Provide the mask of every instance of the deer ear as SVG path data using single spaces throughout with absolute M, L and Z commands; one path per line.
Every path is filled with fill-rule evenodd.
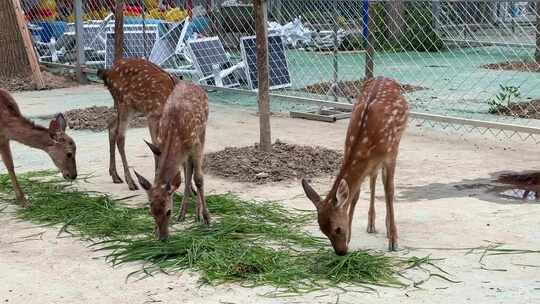
M 173 193 L 180 187 L 181 183 L 181 173 L 179 170 L 178 172 L 173 178 L 167 185 L 167 189 L 166 190 L 171 194 Z
M 52 138 L 53 137 L 54 137 L 58 134 L 56 133 L 65 132 L 67 125 L 64 115 L 60 113 L 59 115 L 58 113 L 54 120 L 51 121 L 49 125 L 49 132 Z
M 339 208 L 343 206 L 348 200 L 350 191 L 349 192 L 349 187 L 345 179 L 342 179 L 338 187 L 336 195 L 337 202 L 335 205 L 336 208 Z
M 320 196 L 317 193 L 309 184 L 306 179 L 302 179 L 302 186 L 307 197 L 312 201 L 316 208 L 318 208 L 320 204 L 321 200 Z
M 159 156 L 161 153 L 160 149 L 155 145 L 145 140 L 145 142 L 151 150 L 152 151 L 154 155 Z
M 137 173 L 139 172 L 134 171 L 135 174 L 137 178 L 139 183 L 143 189 L 147 191 L 151 189 L 152 186 L 150 182 L 145 178 L 139 174 Z

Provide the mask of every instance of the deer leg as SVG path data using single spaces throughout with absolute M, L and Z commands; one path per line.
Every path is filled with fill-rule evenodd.
M 117 129 L 117 145 L 121 158 L 124 170 L 124 176 L 130 190 L 138 190 L 138 187 L 133 180 L 132 176 L 131 176 L 127 159 L 125 152 L 125 136 L 127 129 L 129 117 L 129 113 L 126 111 L 119 111 Z
M 395 222 L 395 216 L 393 202 L 394 204 L 394 179 L 396 162 L 394 158 L 392 160 L 385 164 L 383 172 L 386 206 L 386 218 L 387 236 L 389 240 L 389 251 L 397 251 L 397 230 Z
M 190 198 L 192 193 L 193 166 L 193 162 L 190 157 L 188 159 L 184 165 L 184 173 L 185 177 L 184 190 L 184 194 L 181 205 L 180 212 L 178 217 L 177 222 L 181 222 L 185 220 L 186 215 Z
M 375 225 L 375 205 L 374 207 L 375 201 L 375 192 L 376 186 L 377 174 L 376 172 L 371 176 L 370 177 L 370 204 L 368 214 L 368 219 L 367 232 L 370 233 L 374 233 L 376 232 Z
M 113 183 L 123 183 L 122 179 L 118 176 L 116 165 L 116 149 L 117 133 L 118 127 L 117 125 L 118 119 L 116 116 L 110 123 L 108 127 L 109 138 L 110 158 L 109 174 L 112 177 Z
M 204 195 L 204 187 L 203 168 L 202 170 L 203 164 L 203 154 L 201 149 L 200 151 L 193 161 L 194 161 L 194 178 L 195 184 L 197 188 L 197 196 L 198 200 L 197 205 L 197 216 L 199 220 L 203 220 L 204 224 L 209 225 L 210 223 L 210 217 L 206 202 Z
M 22 190 L 19 184 L 15 174 L 13 161 L 9 143 L 8 141 L 0 141 L 0 153 L 3 161 L 7 170 L 12 183 L 13 188 L 15 192 L 16 198 L 18 200 L 22 207 L 28 207 L 28 203 Z

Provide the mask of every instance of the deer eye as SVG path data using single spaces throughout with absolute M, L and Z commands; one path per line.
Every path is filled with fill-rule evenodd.
M 338 226 L 335 230 L 335 234 L 341 234 L 342 233 L 342 229 L 339 227 Z
M 168 210 L 166 214 L 167 217 L 170 217 L 171 215 L 171 210 Z
M 72 158 L 73 156 L 74 155 L 70 152 L 68 153 L 67 154 L 67 158 Z

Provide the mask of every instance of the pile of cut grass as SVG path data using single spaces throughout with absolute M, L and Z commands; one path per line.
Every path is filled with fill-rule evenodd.
M 230 194 L 207 196 L 208 205 L 215 222 L 209 227 L 192 223 L 173 233 L 167 242 L 156 241 L 152 233 L 153 221 L 148 212 L 148 208 L 131 208 L 121 205 L 118 200 L 100 193 L 80 191 L 67 182 L 53 177 L 52 172 L 37 172 L 19 176 L 19 180 L 31 203 L 31 207 L 17 210 L 17 215 L 22 219 L 45 225 L 62 225 L 60 232 L 67 232 L 93 242 L 95 250 L 106 252 L 106 258 L 114 265 L 136 262 L 143 263 L 143 268 L 129 275 L 151 275 L 157 272 L 174 272 L 188 270 L 199 271 L 203 283 L 215 285 L 231 282 L 250 287 L 266 285 L 276 287 L 281 293 L 296 294 L 333 287 L 375 285 L 396 287 L 407 286 L 401 276 L 403 271 L 411 268 L 426 269 L 421 266 L 431 266 L 440 271 L 429 258 L 401 258 L 374 251 L 355 251 L 343 257 L 336 256 L 328 246 L 327 241 L 313 236 L 303 230 L 303 226 L 314 220 L 313 214 L 288 211 L 276 202 L 253 202 L 241 200 Z M 2 175 L 0 179 L 0 193 L 13 194 L 8 176 Z

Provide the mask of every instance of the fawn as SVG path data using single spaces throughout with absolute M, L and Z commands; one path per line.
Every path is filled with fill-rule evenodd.
M 156 234 L 161 241 L 168 238 L 168 227 L 173 207 L 172 200 L 173 193 L 180 187 L 181 181 L 180 166 L 184 165 L 185 183 L 185 189 L 178 221 L 184 220 L 187 210 L 187 204 L 192 192 L 191 185 L 192 178 L 197 188 L 197 217 L 203 220 L 205 224 L 209 224 L 210 218 L 204 197 L 203 162 L 206 125 L 208 117 L 208 98 L 206 92 L 195 84 L 183 81 L 179 81 L 165 103 L 162 115 L 158 125 L 158 145 L 147 143 L 158 160 L 155 177 L 153 185 L 141 175 L 135 172 L 140 185 L 146 190 L 150 203 L 150 210 L 156 222 Z
M 98 70 L 98 74 L 112 95 L 117 115 L 109 125 L 109 144 L 110 160 L 109 173 L 114 183 L 123 183 L 116 170 L 115 147 L 117 145 L 121 158 L 126 182 L 130 190 L 138 189 L 131 176 L 125 152 L 125 135 L 130 118 L 133 113 L 144 113 L 147 119 L 152 143 L 157 144 L 157 133 L 159 121 L 163 107 L 178 80 L 156 65 L 144 59 L 132 59 L 119 59 L 111 69 Z M 157 167 L 157 158 L 154 159 Z
M 401 86 L 395 81 L 388 78 L 379 77 L 365 81 L 362 93 L 354 106 L 346 137 L 344 157 L 340 170 L 329 193 L 323 201 L 306 180 L 302 180 L 302 185 L 307 196 L 314 204 L 317 210 L 320 229 L 330 240 L 337 255 L 343 255 L 347 253 L 351 235 L 351 228 L 355 206 L 358 200 L 361 186 L 366 177 L 370 177 L 371 198 L 368 216 L 368 233 L 375 232 L 374 222 L 375 218 L 374 201 L 375 182 L 378 170 L 382 169 L 386 203 L 386 225 L 390 251 L 397 250 L 397 229 L 395 224 L 393 203 L 394 199 L 394 177 L 400 139 L 407 123 L 409 108 L 405 99 L 401 92 Z
M 14 170 L 14 166 L 9 141 L 12 140 L 19 142 L 27 146 L 45 151 L 50 157 L 65 179 L 74 180 L 77 176 L 76 160 L 75 156 L 76 148 L 75 142 L 65 133 L 66 127 L 66 122 L 63 114 L 58 114 L 55 119 L 51 121 L 48 129 L 33 123 L 22 115 L 17 104 L 11 95 L 6 91 L 0 88 L 0 153 L 10 177 L 15 193 L 17 199 L 24 208 L 29 205 L 18 182 Z

